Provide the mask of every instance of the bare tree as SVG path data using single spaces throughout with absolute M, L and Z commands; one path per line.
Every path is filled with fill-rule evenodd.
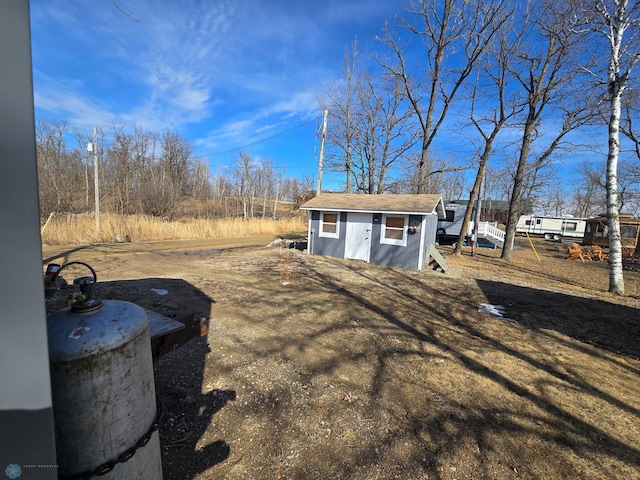
M 627 90 L 628 94 L 623 103 L 623 112 L 620 127 L 620 132 L 632 143 L 632 159 L 620 165 L 620 169 L 618 173 L 619 178 L 623 177 L 624 181 L 619 183 L 628 185 L 626 200 L 619 202 L 626 205 L 629 212 L 632 212 L 636 217 L 640 216 L 640 134 L 637 132 L 634 117 L 640 106 L 640 98 L 636 88 Z
M 494 146 L 499 134 L 507 124 L 507 122 L 521 111 L 522 104 L 517 91 L 511 96 L 508 88 L 513 78 L 510 74 L 510 66 L 515 52 L 507 35 L 501 34 L 495 38 L 493 44 L 494 48 L 488 49 L 478 71 L 478 79 L 472 89 L 470 119 L 480 138 L 478 167 L 473 186 L 470 192 L 469 201 L 454 251 L 457 255 L 461 254 L 464 241 L 471 219 L 476 199 L 479 195 L 481 186 L 485 179 L 489 160 L 494 152 Z M 477 113 L 477 109 L 487 113 Z M 475 241 L 472 250 L 475 254 Z M 483 82 L 478 81 L 482 75 Z
M 132 181 L 131 177 L 132 169 L 131 163 L 132 157 L 133 136 L 124 132 L 124 126 L 113 125 L 112 141 L 105 151 L 102 174 L 102 178 L 103 192 L 110 198 L 112 205 L 111 209 L 122 214 L 129 214 L 134 212 L 131 206 L 131 193 Z
M 465 166 L 455 166 L 455 163 L 448 157 L 435 157 L 431 154 L 427 160 L 426 166 L 428 171 L 426 178 L 422 180 L 424 184 L 424 189 L 426 193 L 437 193 L 442 194 L 445 199 L 459 199 L 465 190 L 465 182 L 463 174 L 469 169 Z M 415 152 L 400 162 L 402 166 L 400 175 L 389 186 L 390 193 L 416 192 L 418 189 L 418 185 L 421 181 L 418 167 L 422 160 L 420 152 Z
M 235 179 L 236 189 L 242 203 L 242 216 L 247 219 L 253 217 L 254 204 L 256 184 L 256 166 L 254 161 L 250 154 L 241 151 L 236 160 L 237 164 L 233 169 L 233 174 Z
M 254 159 L 249 153 L 240 153 L 235 168 L 229 169 L 227 177 L 220 175 L 220 168 L 211 183 L 208 165 L 200 159 L 192 156 L 190 144 L 178 134 L 168 131 L 157 133 L 138 129 L 128 130 L 123 126 L 114 126 L 113 130 L 107 133 L 100 131 L 96 148 L 100 162 L 101 198 L 104 211 L 125 214 L 139 213 L 165 217 L 180 215 L 210 215 L 241 215 L 247 218 L 277 216 L 278 204 L 283 199 L 298 203 L 309 197 L 314 182 L 312 178 L 290 179 L 278 172 L 269 158 Z M 86 134 L 74 132 L 78 147 L 70 148 L 66 142 L 71 136 L 65 124 L 40 122 L 38 133 L 37 149 L 40 172 L 40 198 L 43 205 L 43 216 L 53 212 L 73 212 L 87 209 L 92 174 L 86 164 Z
M 605 170 L 604 161 L 596 163 L 586 160 L 579 163 L 576 167 L 576 173 L 579 174 L 575 184 L 573 199 L 575 215 L 579 217 L 588 217 L 595 216 L 606 213 L 606 191 Z
M 92 178 L 91 159 L 91 155 L 87 148 L 90 141 L 90 136 L 87 132 L 75 127 L 73 135 L 78 146 L 78 154 L 81 159 L 84 178 L 84 193 L 85 191 L 84 206 L 85 210 L 89 212 L 90 204 L 89 198 L 90 198 Z
M 416 188 L 416 193 L 426 193 L 430 148 L 439 132 L 459 91 L 473 71 L 480 57 L 508 17 L 508 2 L 496 2 L 480 0 L 420 0 L 410 2 L 405 16 L 398 16 L 400 27 L 418 38 L 425 46 L 425 55 L 428 65 L 427 71 L 414 73 L 408 67 L 411 63 L 405 49 L 407 44 L 398 38 L 396 30 L 387 25 L 380 40 L 392 53 L 394 60 L 386 60 L 379 56 L 375 57 L 381 66 L 400 80 L 419 124 L 421 145 Z
M 575 197 L 581 201 L 575 201 L 579 205 L 580 216 L 594 216 L 604 214 L 607 210 L 606 190 L 607 192 L 606 171 L 604 163 L 585 162 L 579 164 L 579 171 L 580 175 L 576 190 Z M 618 209 L 622 212 L 634 213 L 637 209 L 640 195 L 640 169 L 638 163 L 628 160 L 621 160 L 618 165 L 617 179 L 618 189 Z
M 588 30 L 604 37 L 607 45 L 606 96 L 608 107 L 608 145 L 606 177 L 610 269 L 609 274 L 609 292 L 620 295 L 624 294 L 624 281 L 622 263 L 622 249 L 619 216 L 618 165 L 620 153 L 620 139 L 623 96 L 630 81 L 632 72 L 640 59 L 640 2 L 629 2 L 629 0 L 597 0 L 593 2 L 582 2 L 584 17 L 577 17 L 581 27 L 586 25 Z
M 381 194 L 389 189 L 390 178 L 394 176 L 394 170 L 409 154 L 416 141 L 415 125 L 412 119 L 412 112 L 407 109 L 402 86 L 394 76 L 382 77 L 377 85 L 369 76 L 363 75 L 363 92 L 358 100 L 358 115 L 359 120 L 352 165 L 357 191 L 370 194 Z
M 357 134 L 359 129 L 357 112 L 359 99 L 362 95 L 362 72 L 358 66 L 358 59 L 357 40 L 354 40 L 351 52 L 345 51 L 344 64 L 342 78 L 338 81 L 328 86 L 327 94 L 320 101 L 322 108 L 330 112 L 330 118 L 326 141 L 331 148 L 332 153 L 326 156 L 331 159 L 326 163 L 332 168 L 345 173 L 345 192 L 351 192 L 353 156 Z
M 161 157 L 159 160 L 169 178 L 169 182 L 175 193 L 178 196 L 188 193 L 189 183 L 189 166 L 192 149 L 188 142 L 180 135 L 166 130 L 162 135 L 161 140 Z
M 145 197 L 149 194 L 149 190 L 154 188 L 157 174 L 155 166 L 155 157 L 157 146 L 157 135 L 152 132 L 145 131 L 135 126 L 130 151 L 131 156 L 130 163 L 132 168 L 130 173 L 134 198 L 133 199 L 130 206 L 137 213 L 150 213 L 144 209 Z
M 516 37 L 521 41 L 518 45 L 518 61 L 513 64 L 512 71 L 526 96 L 521 140 L 511 194 L 505 237 L 501 258 L 510 260 L 516 225 L 522 209 L 528 173 L 536 176 L 541 167 L 550 162 L 566 136 L 591 118 L 592 111 L 585 103 L 585 96 L 571 89 L 575 84 L 579 72 L 575 62 L 570 60 L 578 54 L 581 37 L 570 28 L 571 11 L 569 7 L 552 2 L 544 2 L 528 13 L 528 17 L 522 20 L 523 31 Z M 545 138 L 540 135 L 545 113 L 549 113 L 546 123 L 552 123 L 559 115 L 561 125 L 554 125 L 554 133 Z M 548 142 L 536 152 L 534 144 L 543 140 Z M 528 178 L 532 183 L 535 178 Z
M 275 195 L 276 185 L 276 178 L 273 163 L 269 158 L 262 158 L 258 169 L 257 188 L 256 190 L 259 196 L 262 197 L 262 205 L 261 218 L 266 218 L 267 212 L 267 205 L 270 204 L 269 200 Z
M 540 201 L 536 203 L 539 210 L 543 215 L 556 216 L 568 215 L 567 210 L 569 206 L 569 201 L 562 183 L 552 183 L 542 186 L 542 194 L 540 197 Z
M 67 138 L 70 134 L 66 122 L 47 122 L 42 120 L 37 123 L 36 130 L 36 148 L 38 163 L 41 214 L 45 216 L 53 212 L 59 212 L 78 211 L 85 207 L 85 183 L 82 153 L 80 149 L 71 149 L 67 143 Z
M 209 169 L 207 164 L 201 159 L 192 159 L 189 166 L 189 196 L 195 199 L 205 201 L 209 199 L 211 195 L 211 186 L 209 180 Z
M 485 198 L 507 202 L 513 185 L 512 177 L 506 168 L 502 168 L 488 164 L 486 171 L 484 194 Z M 523 214 L 532 213 L 526 209 L 527 205 L 523 209 Z

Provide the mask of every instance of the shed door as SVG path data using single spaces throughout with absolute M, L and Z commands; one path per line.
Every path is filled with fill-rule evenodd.
M 371 234 L 372 226 L 372 214 L 366 213 L 357 213 L 349 212 L 347 220 L 345 246 L 345 258 L 363 260 L 368 262 L 370 257 Z

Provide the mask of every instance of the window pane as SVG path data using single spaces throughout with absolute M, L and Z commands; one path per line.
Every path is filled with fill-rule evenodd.
M 390 239 L 398 240 L 402 240 L 403 238 L 403 230 L 393 229 L 387 229 L 389 228 L 385 229 L 385 238 Z
M 396 228 L 404 228 L 404 218 L 402 217 L 386 217 L 386 225 L 387 227 Z
M 333 213 L 327 213 L 323 214 L 323 221 L 326 222 L 333 223 L 337 223 L 337 214 Z
M 337 227 L 336 224 L 327 223 L 323 223 L 322 230 L 325 233 L 336 233 L 337 229 L 335 228 Z

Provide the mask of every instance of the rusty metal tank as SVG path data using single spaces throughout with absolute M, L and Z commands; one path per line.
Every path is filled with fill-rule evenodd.
M 88 299 L 84 296 L 72 306 L 49 315 L 47 319 L 56 443 L 60 478 L 88 478 L 94 474 L 106 479 L 126 479 L 155 480 L 162 479 L 161 455 L 158 431 L 159 409 L 156 398 L 147 313 L 139 306 L 126 301 Z

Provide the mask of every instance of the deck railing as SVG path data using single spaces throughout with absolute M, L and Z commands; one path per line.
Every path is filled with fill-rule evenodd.
M 497 227 L 495 223 L 489 222 L 479 222 L 478 229 L 478 236 L 480 237 L 487 238 L 495 242 L 500 242 L 501 247 L 504 243 L 505 237 L 505 233 Z

